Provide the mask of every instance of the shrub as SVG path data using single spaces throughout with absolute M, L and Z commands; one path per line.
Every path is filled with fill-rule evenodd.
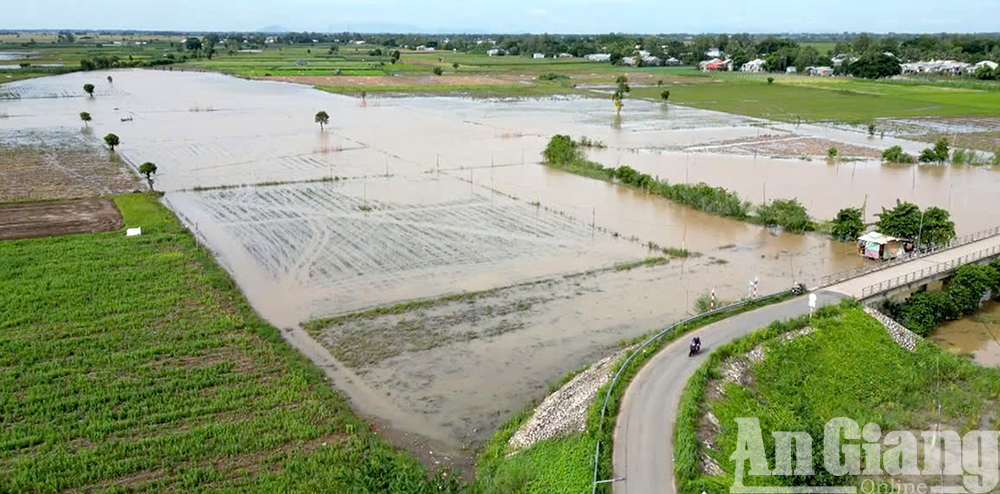
M 885 150 L 882 154 L 883 161 L 894 163 L 913 163 L 917 161 L 913 156 L 903 151 L 901 147 L 897 145 L 898 146 L 893 146 Z
M 664 102 L 665 101 L 669 100 L 670 95 L 670 91 L 669 90 L 665 90 L 661 92 L 661 98 Z
M 773 84 L 774 80 L 774 78 L 772 77 L 767 77 L 767 83 L 769 84 Z
M 868 131 L 868 135 L 873 138 L 876 132 L 876 126 L 874 122 L 869 122 L 869 123 L 867 127 Z
M 831 161 L 837 157 L 838 151 L 836 147 L 830 147 L 828 150 L 828 157 Z
M 862 219 L 862 212 L 860 208 L 844 208 L 839 211 L 833 222 L 831 234 L 835 239 L 846 241 L 855 239 L 863 233 L 865 225 Z
M 569 77 L 565 75 L 549 72 L 539 76 L 539 80 L 547 81 L 551 81 L 563 79 L 569 79 Z
M 955 275 L 947 284 L 943 291 L 932 293 L 922 291 L 915 293 L 897 307 L 891 309 L 902 324 L 922 336 L 927 336 L 936 326 L 945 321 L 954 320 L 974 312 L 979 308 L 980 301 L 989 289 L 995 289 L 1000 283 L 1000 263 L 996 261 L 988 265 L 966 265 L 957 269 Z
M 556 135 L 553 136 L 542 154 L 546 163 L 563 165 L 570 164 L 582 158 L 581 153 L 569 135 Z
M 440 67 L 434 67 L 432 71 L 434 75 L 435 75 L 439 76 L 443 74 L 443 69 Z
M 764 204 L 756 206 L 755 211 L 755 221 L 768 226 L 780 226 L 788 230 L 800 232 L 815 229 L 808 215 L 805 207 L 796 199 L 778 199 L 772 201 L 768 204 Z

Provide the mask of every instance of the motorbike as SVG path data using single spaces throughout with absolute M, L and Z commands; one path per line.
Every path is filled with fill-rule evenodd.
M 696 341 L 692 341 L 690 346 L 689 353 L 689 357 L 696 355 L 700 352 L 700 349 L 701 345 L 700 341 L 694 340 Z

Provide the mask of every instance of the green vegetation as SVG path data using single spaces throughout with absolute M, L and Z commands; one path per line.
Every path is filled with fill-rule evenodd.
M 922 244 L 930 244 L 946 242 L 955 236 L 954 222 L 950 221 L 950 213 L 942 208 L 931 207 L 922 212 L 914 203 L 902 202 L 897 199 L 897 206 L 888 210 L 883 207 L 881 213 L 875 213 L 880 218 L 875 225 L 880 233 L 904 239 L 915 240 Z
M 859 478 L 831 476 L 823 467 L 823 426 L 833 417 L 847 417 L 862 424 L 876 423 L 884 430 L 930 430 L 940 417 L 947 427 L 963 432 L 977 427 L 990 402 L 1000 393 L 1000 376 L 996 368 L 985 369 L 927 343 L 918 342 L 915 354 L 900 348 L 877 321 L 865 314 L 854 302 L 847 301 L 838 306 L 824 307 L 810 320 L 806 317 L 779 323 L 716 350 L 689 381 L 680 403 L 674 442 L 675 474 L 679 492 L 686 494 L 725 494 L 733 483 L 734 463 L 728 460 L 736 445 L 737 430 L 735 417 L 759 417 L 768 463 L 773 466 L 775 441 L 771 431 L 807 431 L 813 439 L 814 477 L 744 476 L 745 485 L 857 485 Z M 749 361 L 749 385 L 721 382 L 724 362 L 730 358 L 739 358 L 758 345 L 764 349 L 764 361 L 757 363 Z M 721 428 L 714 436 L 715 449 L 704 449 L 698 438 L 700 418 L 710 410 L 718 418 Z M 724 474 L 709 477 L 700 471 L 698 453 L 708 454 L 722 467 Z M 789 340 L 777 336 L 808 325 L 816 332 Z M 707 398 L 706 390 L 721 384 L 725 393 L 719 398 Z
M 920 335 L 927 336 L 936 327 L 945 321 L 954 320 L 970 315 L 979 309 L 981 301 L 990 289 L 995 298 L 1000 292 L 1000 261 L 994 261 L 987 265 L 966 265 L 957 269 L 954 276 L 949 280 L 942 291 L 934 292 L 920 291 L 912 295 L 903 303 L 888 301 L 883 305 L 883 310 L 909 329 Z
M 87 93 L 89 97 L 93 97 L 93 92 L 94 94 L 95 87 L 93 84 L 87 83 L 88 84 L 84 84 L 83 88 L 86 93 Z
M 845 208 L 840 210 L 832 222 L 831 235 L 834 239 L 849 242 L 856 240 L 865 231 L 865 225 L 863 221 L 861 208 Z
M 610 168 L 586 159 L 581 150 L 582 146 L 567 135 L 557 135 L 552 137 L 542 154 L 544 162 L 551 166 L 588 177 L 604 180 L 643 190 L 652 194 L 657 194 L 667 199 L 708 213 L 769 226 L 780 226 L 788 230 L 800 232 L 814 230 L 817 226 L 809 217 L 804 207 L 795 199 L 778 199 L 763 205 L 754 206 L 751 214 L 751 203 L 741 199 L 738 194 L 720 187 L 713 187 L 704 183 L 694 184 L 672 184 L 636 170 L 626 165 Z
M 284 492 L 433 493 L 454 491 L 454 484 L 427 480 L 426 471 L 412 458 L 394 450 L 351 413 L 346 400 L 331 389 L 321 373 L 254 313 L 230 278 L 152 195 L 139 194 L 116 197 L 126 225 L 143 227 L 142 237 L 125 237 L 122 231 L 0 242 L 0 307 L 0 368 L 0 464 L 4 492 L 52 493 L 73 490 L 100 492 Z
M 616 114 L 620 114 L 625 95 L 631 91 L 628 81 L 627 76 L 623 75 L 619 75 L 615 80 L 616 88 L 612 96 L 613 101 L 616 109 Z
M 104 137 L 104 142 L 110 147 L 112 152 L 114 151 L 115 147 L 119 145 L 120 141 L 119 137 L 116 134 L 110 133 Z
M 321 132 L 325 125 L 329 123 L 329 115 L 324 111 L 319 111 L 314 118 L 315 123 L 318 123 L 321 127 Z
M 650 345 L 641 353 L 631 360 L 622 373 L 610 395 L 605 421 L 601 422 L 601 411 L 610 383 L 600 388 L 594 401 L 590 404 L 584 432 L 537 443 L 524 451 L 508 456 L 507 442 L 517 429 L 530 415 L 530 408 L 520 412 L 498 430 L 487 444 L 477 462 L 477 477 L 469 490 L 470 494 L 516 493 L 523 494 L 550 494 L 556 492 L 586 492 L 591 486 L 597 441 L 600 440 L 599 477 L 605 479 L 611 477 L 611 448 L 616 416 L 624 393 L 630 382 L 648 360 L 669 343 L 693 330 L 734 315 L 766 305 L 783 301 L 785 297 L 763 301 L 754 301 L 735 309 L 707 316 L 695 322 L 677 327 L 671 332 Z M 627 359 L 624 355 L 609 369 L 612 374 L 618 372 Z M 630 346 L 646 339 L 641 337 L 627 342 L 623 342 L 623 346 Z M 610 492 L 608 484 L 602 484 L 597 492 Z
M 144 162 L 138 169 L 139 173 L 143 175 L 146 179 L 151 191 L 153 188 L 153 183 L 154 181 L 152 177 L 157 171 L 157 167 L 154 163 L 150 162 Z
M 904 152 L 900 146 L 895 145 L 883 151 L 881 160 L 892 163 L 915 163 L 916 159 L 911 155 Z M 874 126 L 870 127 L 870 132 L 874 132 Z
M 81 112 L 79 115 L 80 119 L 84 122 L 86 127 L 89 127 L 89 123 L 92 119 L 91 115 L 87 112 Z
M 935 144 L 933 148 L 924 148 L 918 158 L 920 162 L 937 162 L 943 164 L 948 162 L 950 151 L 948 138 L 940 138 Z
M 828 150 L 828 159 L 832 161 L 835 160 L 838 154 L 838 151 L 836 147 L 830 147 Z

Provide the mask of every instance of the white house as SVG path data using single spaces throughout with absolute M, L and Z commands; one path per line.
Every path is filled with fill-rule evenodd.
M 986 67 L 992 70 L 996 70 L 998 66 L 998 63 L 991 61 L 985 60 L 975 64 L 971 71 L 974 72 L 982 67 Z
M 678 59 L 674 57 L 669 57 L 665 62 L 666 65 L 673 66 L 677 66 L 681 65 L 681 61 Z
M 805 72 L 812 76 L 821 76 L 826 77 L 833 76 L 834 72 L 833 68 L 825 66 L 810 66 L 805 68 Z
M 719 58 L 721 55 L 721 51 L 717 48 L 711 48 L 705 52 L 705 55 L 709 57 L 715 58 Z
M 600 53 L 598 54 L 589 54 L 584 57 L 587 61 L 602 62 L 607 62 L 611 60 L 611 55 L 604 53 Z
M 560 58 L 572 58 L 573 56 L 572 54 L 563 52 L 565 53 L 559 53 L 558 56 Z
M 537 53 L 533 53 L 533 59 L 543 59 L 545 58 L 545 54 L 544 53 L 536 52 Z
M 500 54 L 500 50 L 496 48 L 492 48 L 486 52 L 488 56 L 493 57 L 493 56 L 497 56 Z
M 791 74 L 793 74 L 797 72 L 797 68 L 794 66 L 790 66 L 786 68 L 786 73 Z
M 745 72 L 756 73 L 763 72 L 766 61 L 758 58 L 745 63 L 740 67 L 740 71 Z

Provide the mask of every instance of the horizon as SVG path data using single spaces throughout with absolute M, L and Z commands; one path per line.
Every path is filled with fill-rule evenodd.
M 271 11 L 263 1 L 219 0 L 208 4 L 187 0 L 136 4 L 122 0 L 96 0 L 87 4 L 67 4 L 59 0 L 39 0 L 7 14 L 9 30 L 125 30 L 155 32 L 258 32 L 277 27 L 294 32 L 388 34 L 499 34 L 676 33 L 689 34 L 726 33 L 773 34 L 815 33 L 834 34 L 865 32 L 875 34 L 945 33 L 969 34 L 997 32 L 992 16 L 982 14 L 991 6 L 980 0 L 956 0 L 950 3 L 947 16 L 941 15 L 938 4 L 925 0 L 888 0 L 876 3 L 859 0 L 848 0 L 831 11 L 822 7 L 786 0 L 761 0 L 751 5 L 735 0 L 717 0 L 707 4 L 661 5 L 649 0 L 587 0 L 571 3 L 566 0 L 550 0 L 541 4 L 524 1 L 470 5 L 452 0 L 437 0 L 431 5 L 396 4 L 385 0 L 374 0 L 364 5 L 325 3 L 315 0 L 288 0 L 280 11 Z M 862 17 L 841 15 L 848 12 L 865 12 Z M 106 27 L 82 28 L 87 25 Z

